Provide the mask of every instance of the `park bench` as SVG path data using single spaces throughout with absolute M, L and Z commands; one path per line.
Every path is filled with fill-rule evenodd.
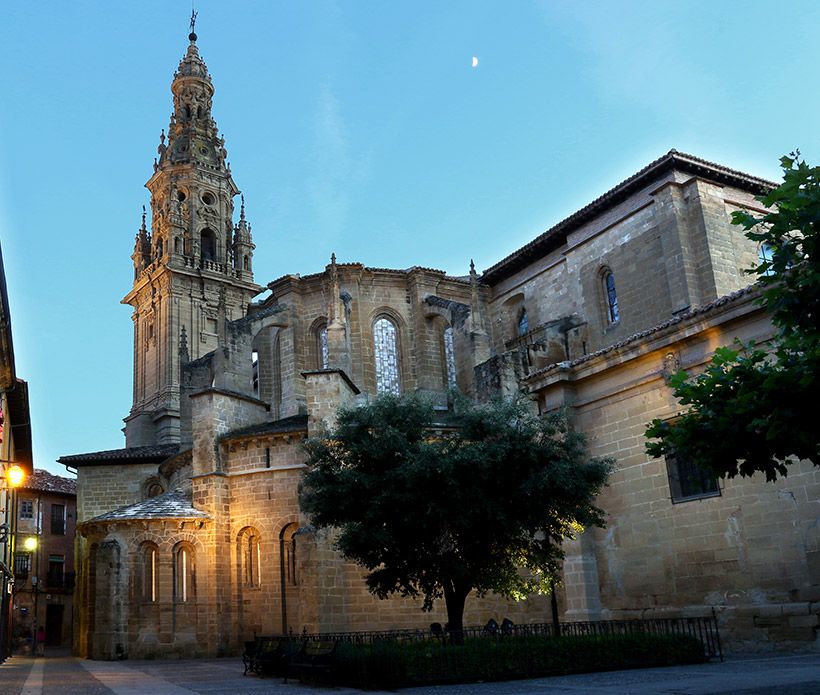
M 262 636 L 250 641 L 245 642 L 245 649 L 243 653 L 243 663 L 245 667 L 245 676 L 249 671 L 260 676 L 271 675 L 285 675 L 289 658 L 294 652 L 294 642 L 286 638 L 276 637 L 266 637 Z
M 288 664 L 285 682 L 287 682 L 287 678 L 293 676 L 300 678 L 311 678 L 313 674 L 319 674 L 331 677 L 334 655 L 338 642 L 328 640 L 318 641 L 309 640 L 304 642 L 301 649 Z

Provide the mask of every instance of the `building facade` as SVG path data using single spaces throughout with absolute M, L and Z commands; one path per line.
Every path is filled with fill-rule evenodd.
M 0 663 L 11 654 L 13 641 L 12 628 L 13 624 L 12 597 L 15 582 L 14 571 L 14 560 L 17 526 L 16 506 L 18 498 L 17 489 L 24 479 L 33 472 L 31 431 L 28 384 L 17 376 L 7 288 L 2 253 L 0 251 Z
M 63 647 L 72 645 L 74 570 L 74 544 L 76 529 L 76 483 L 74 479 L 54 475 L 45 470 L 35 469 L 33 473 L 17 491 L 17 535 L 14 559 L 14 573 L 15 577 L 13 613 L 14 631 L 19 645 L 35 637 L 39 626 L 45 628 L 46 646 Z
M 126 422 L 126 448 L 62 457 L 79 475 L 75 650 L 88 657 L 230 654 L 255 633 L 369 630 L 427 626 L 443 614 L 426 614 L 410 599 L 377 600 L 366 592 L 361 570 L 334 553 L 331 533 L 312 530 L 298 509 L 297 490 L 305 456 L 300 442 L 333 420 L 336 410 L 385 392 L 421 392 L 445 412 L 451 387 L 480 400 L 524 391 L 544 411 L 566 405 L 575 425 L 589 435 L 591 454 L 615 456 L 619 466 L 598 504 L 609 514 L 608 525 L 569 543 L 559 604 L 565 620 L 705 614 L 715 608 L 731 646 L 810 645 L 814 640 L 820 596 L 818 568 L 818 474 L 810 463 L 796 464 L 787 481 L 769 485 L 758 479 L 717 484 L 684 461 L 649 459 L 643 451 L 643 429 L 654 417 L 673 418 L 679 410 L 665 379 L 679 367 L 698 369 L 718 346 L 738 336 L 767 341 L 773 330 L 743 272 L 757 264 L 758 250 L 729 219 L 733 209 L 759 209 L 755 198 L 772 183 L 677 151 L 669 152 L 480 275 L 472 266 L 462 277 L 427 268 L 385 269 L 331 259 L 318 274 L 285 276 L 267 284 L 270 294 L 255 302 L 252 234 L 242 204 L 235 224 L 233 199 L 238 195 L 211 112 L 214 89 L 193 36 L 173 80 L 174 113 L 151 179 L 151 231 L 144 218 L 135 243 L 133 287 L 124 300 L 134 308 L 134 404 Z M 550 606 L 538 596 L 516 604 L 493 596 L 468 599 L 465 621 L 547 622 Z

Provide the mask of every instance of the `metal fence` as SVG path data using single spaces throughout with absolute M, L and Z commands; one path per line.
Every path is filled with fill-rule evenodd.
M 299 642 L 316 641 L 337 643 L 333 672 L 335 682 L 362 687 L 399 687 L 412 684 L 425 684 L 522 677 L 573 672 L 649 666 L 675 662 L 677 648 L 668 641 L 665 654 L 656 652 L 664 640 L 640 640 L 641 636 L 658 637 L 684 635 L 696 639 L 702 646 L 702 657 L 723 659 L 716 616 L 703 617 L 559 623 L 558 631 L 553 623 L 524 624 L 518 625 L 506 620 L 499 625 L 492 621 L 484 626 L 470 626 L 456 633 L 445 630 L 434 624 L 430 630 L 401 630 L 290 635 L 286 639 Z
M 556 632 L 554 623 L 514 624 L 506 620 L 499 625 L 471 626 L 463 628 L 457 636 L 444 629 L 400 629 L 383 631 L 340 632 L 289 634 L 290 639 L 322 641 L 357 644 L 370 644 L 380 641 L 387 641 L 407 643 L 429 641 L 447 644 L 472 639 L 500 639 L 519 636 L 536 636 L 555 637 Z M 705 657 L 723 660 L 721 644 L 716 616 L 713 610 L 710 616 L 695 617 L 576 622 L 564 622 L 559 624 L 559 636 L 589 636 L 603 639 L 620 635 L 689 635 L 702 643 Z

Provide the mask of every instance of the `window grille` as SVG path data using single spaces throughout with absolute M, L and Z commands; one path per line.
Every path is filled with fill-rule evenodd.
M 28 499 L 20 500 L 20 504 L 19 519 L 33 519 L 34 515 L 33 506 L 33 500 Z
M 699 466 L 688 457 L 680 455 L 677 451 L 666 455 L 667 470 L 671 496 L 673 503 L 716 496 L 721 495 L 716 476 L 709 470 Z

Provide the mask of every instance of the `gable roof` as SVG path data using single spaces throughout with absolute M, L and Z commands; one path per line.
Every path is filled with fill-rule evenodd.
M 481 281 L 487 284 L 493 284 L 502 280 L 563 243 L 568 234 L 647 185 L 674 170 L 705 178 L 720 183 L 733 185 L 761 196 L 778 184 L 672 149 L 602 195 L 492 266 L 483 273 Z
M 60 464 L 73 467 L 92 465 L 123 464 L 134 464 L 160 462 L 180 452 L 180 444 L 166 444 L 140 447 L 129 447 L 118 449 L 63 456 L 56 461 Z

